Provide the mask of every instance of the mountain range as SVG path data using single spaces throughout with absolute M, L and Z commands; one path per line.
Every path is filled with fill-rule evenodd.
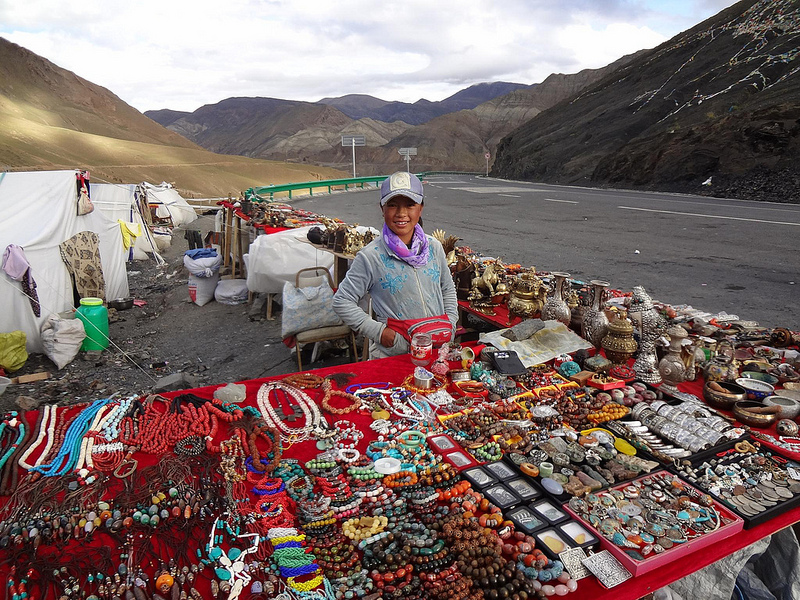
M 419 152 L 413 164 L 416 170 L 460 170 L 479 171 L 484 168 L 484 154 L 492 151 L 502 137 L 533 116 L 566 98 L 632 59 L 633 55 L 621 59 L 602 69 L 586 70 L 571 75 L 553 74 L 540 84 L 526 85 L 505 82 L 483 83 L 471 86 L 439 102 L 420 100 L 414 103 L 389 102 L 368 95 L 356 94 L 324 99 L 316 103 L 268 98 L 229 98 L 215 104 L 204 106 L 191 113 L 168 110 L 146 111 L 146 115 L 169 129 L 214 152 L 296 162 L 313 163 L 346 170 L 351 167 L 352 151 L 341 146 L 342 135 L 364 135 L 367 147 L 358 149 L 358 168 L 361 175 L 388 173 L 402 167 L 404 163 L 397 150 L 404 147 L 417 147 Z

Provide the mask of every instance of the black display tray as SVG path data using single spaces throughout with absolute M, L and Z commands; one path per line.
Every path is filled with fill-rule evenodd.
M 550 525 L 546 520 L 539 515 L 533 512 L 530 506 L 523 505 L 515 507 L 504 512 L 504 516 L 515 524 L 517 530 L 529 535 Z
M 542 478 L 541 475 L 534 477 L 525 474 L 513 460 L 508 455 L 504 455 L 503 460 L 517 472 L 522 479 L 536 486 L 545 496 L 553 499 L 562 504 L 567 503 L 573 496 L 565 491 L 564 493 L 557 495 L 550 493 L 543 487 L 541 482 Z M 664 467 L 662 463 L 645 451 L 637 449 L 637 454 L 636 456 L 644 460 L 655 462 Z M 601 491 L 625 482 L 619 481 L 613 483 L 602 487 L 596 491 Z M 647 473 L 642 473 L 635 478 L 647 475 Z M 653 471 L 658 470 L 658 468 L 654 468 Z
M 619 432 L 615 427 L 612 431 L 616 436 L 624 439 L 636 448 L 637 452 L 637 456 L 657 462 L 664 467 L 668 468 L 673 464 L 675 459 L 661 459 L 650 451 L 648 447 L 643 447 L 633 440 L 634 432 L 630 432 L 622 422 L 635 420 L 626 417 L 618 421 Z M 732 448 L 735 444 L 750 438 L 746 433 L 744 435 L 734 440 L 727 440 L 707 449 L 676 460 L 682 461 L 687 460 L 691 462 L 698 460 L 703 460 L 708 457 Z M 667 439 L 663 441 L 670 443 Z M 608 426 L 608 422 L 604 425 Z
M 483 489 L 482 493 L 488 500 L 503 511 L 511 508 L 517 506 L 522 503 L 522 499 L 508 487 L 502 483 L 497 484 Z
M 461 476 L 467 479 L 476 489 L 481 490 L 494 485 L 498 483 L 498 479 L 483 466 L 473 466 L 465 469 L 461 472 Z
M 794 494 L 792 498 L 788 498 L 781 502 L 754 516 L 744 514 L 738 506 L 725 498 L 710 491 L 698 481 L 692 481 L 679 469 L 674 464 L 668 469 L 691 485 L 710 495 L 716 501 L 724 505 L 729 510 L 741 518 L 744 522 L 744 529 L 750 529 L 800 506 L 800 494 Z M 709 462 L 713 459 L 717 460 L 717 465 L 727 465 L 747 457 L 746 453 L 730 452 L 719 458 L 713 452 L 690 462 L 694 469 L 705 462 Z M 774 460 L 776 464 L 784 468 L 789 463 L 798 464 L 775 450 L 763 451 L 771 456 L 770 460 Z M 738 442 L 743 440 L 736 440 L 731 446 Z

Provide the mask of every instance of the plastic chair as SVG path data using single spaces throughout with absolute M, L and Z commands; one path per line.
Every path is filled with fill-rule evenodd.
M 314 343 L 315 347 L 312 356 L 311 362 L 315 361 L 316 355 L 317 343 L 324 341 L 331 341 L 341 339 L 348 339 L 352 355 L 357 363 L 359 359 L 358 350 L 354 332 L 346 325 L 337 325 L 300 332 L 296 334 L 296 352 L 299 371 L 303 371 L 301 353 L 302 344 Z M 328 269 L 324 267 L 312 267 L 302 269 L 296 273 L 295 287 L 299 288 L 319 286 L 325 280 L 333 290 L 333 283 Z

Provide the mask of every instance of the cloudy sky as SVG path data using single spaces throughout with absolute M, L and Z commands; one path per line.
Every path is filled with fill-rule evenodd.
M 89 80 L 106 87 L 140 111 L 163 108 L 191 111 L 231 96 L 261 96 L 311 101 L 352 93 L 369 94 L 390 101 L 440 100 L 472 84 L 486 81 L 539 82 L 552 72 L 568 73 L 604 66 L 625 54 L 655 46 L 736 2 L 732 0 L 319 0 L 137 0 L 122 2 L 115 0 L 0 0 L 0 35 Z

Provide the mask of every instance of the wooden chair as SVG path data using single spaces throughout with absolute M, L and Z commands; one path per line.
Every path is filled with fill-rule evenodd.
M 303 370 L 302 364 L 301 351 L 302 346 L 309 343 L 315 343 L 311 361 L 315 362 L 317 345 L 321 341 L 331 341 L 341 339 L 348 339 L 351 353 L 356 361 L 360 360 L 354 332 L 346 325 L 337 325 L 300 332 L 296 334 L 296 350 L 298 366 L 298 372 Z M 297 272 L 295 286 L 298 288 L 319 286 L 324 280 L 333 290 L 333 284 L 330 273 L 326 267 L 311 267 L 302 269 Z

